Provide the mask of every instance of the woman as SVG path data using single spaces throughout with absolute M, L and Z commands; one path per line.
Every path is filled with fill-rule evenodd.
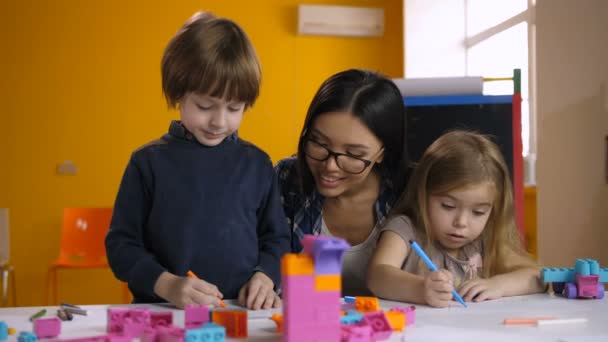
M 304 234 L 320 234 L 342 238 L 353 246 L 344 254 L 342 273 L 343 295 L 370 295 L 365 283 L 365 272 L 378 236 L 378 228 L 403 190 L 407 181 L 408 163 L 406 140 L 406 119 L 402 96 L 397 88 L 389 79 L 370 71 L 351 69 L 333 75 L 323 83 L 312 100 L 303 127 L 296 156 L 282 160 L 276 165 L 284 210 L 292 231 L 292 252 L 299 252 L 303 249 L 300 240 Z

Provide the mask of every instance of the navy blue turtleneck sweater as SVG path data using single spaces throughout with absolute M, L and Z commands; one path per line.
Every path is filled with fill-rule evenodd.
M 202 146 L 178 121 L 173 121 L 167 134 L 160 139 L 144 146 L 133 153 L 125 171 L 116 199 L 110 229 L 105 241 L 109 264 L 117 278 L 128 283 L 136 303 L 165 301 L 154 293 L 153 288 L 162 271 L 184 276 L 189 269 L 201 278 L 217 286 L 226 299 L 237 298 L 240 289 L 256 271 L 262 271 L 272 279 L 277 289 L 280 281 L 280 258 L 289 248 L 289 232 L 280 201 L 275 174 L 269 156 L 258 148 L 233 134 L 215 147 Z

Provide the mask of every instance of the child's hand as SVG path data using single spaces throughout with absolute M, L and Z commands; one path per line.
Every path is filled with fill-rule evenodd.
M 487 300 L 500 298 L 503 297 L 503 293 L 502 288 L 499 282 L 492 279 L 483 279 L 479 278 L 477 279 L 471 280 L 464 283 L 460 286 L 459 292 L 465 301 L 470 302 L 470 301 L 479 302 Z
M 448 271 L 444 269 L 438 271 L 429 273 L 424 280 L 424 299 L 430 306 L 437 307 L 449 307 L 453 297 L 452 290 L 454 289 L 453 284 L 453 275 Z
M 220 301 L 223 296 L 216 286 L 203 280 L 189 277 L 182 277 L 174 275 L 168 272 L 163 272 L 157 281 L 154 288 L 155 293 L 169 302 L 175 305 L 179 308 L 183 308 L 188 304 L 199 304 L 219 306 Z
M 241 289 L 239 292 L 238 301 L 239 305 L 255 310 L 261 309 L 279 308 L 281 303 L 280 299 L 273 289 L 274 285 L 272 280 L 268 276 L 261 272 L 256 272 L 250 279 Z

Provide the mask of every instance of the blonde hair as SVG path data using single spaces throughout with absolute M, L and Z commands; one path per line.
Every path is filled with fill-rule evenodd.
M 193 92 L 245 103 L 246 107 L 251 107 L 258 97 L 261 78 L 261 68 L 258 58 L 251 42 L 243 30 L 234 22 L 228 19 L 217 17 L 208 12 L 197 12 L 188 20 L 171 40 L 165 49 L 161 64 L 162 84 L 164 94 L 169 106 L 174 108 L 187 92 Z
M 480 237 L 483 248 L 483 262 L 482 277 L 488 277 L 510 271 L 508 256 L 513 252 L 524 255 L 514 218 L 513 195 L 509 171 L 498 147 L 486 136 L 473 132 L 457 130 L 444 134 L 429 146 L 419 161 L 409 181 L 408 186 L 395 208 L 392 214 L 406 214 L 412 221 L 414 228 L 432 255 L 435 245 L 429 225 L 428 199 L 431 195 L 444 193 L 473 185 L 484 183 L 492 184 L 495 196 L 491 213 Z

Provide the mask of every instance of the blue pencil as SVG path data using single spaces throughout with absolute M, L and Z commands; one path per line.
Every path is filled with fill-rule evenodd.
M 419 256 L 425 263 L 431 271 L 438 271 L 437 267 L 434 264 L 422 249 L 415 241 L 411 240 L 408 241 Z M 463 299 L 458 293 L 455 289 L 451 291 L 453 295 L 456 299 L 459 302 L 466 308 L 467 306 Z

